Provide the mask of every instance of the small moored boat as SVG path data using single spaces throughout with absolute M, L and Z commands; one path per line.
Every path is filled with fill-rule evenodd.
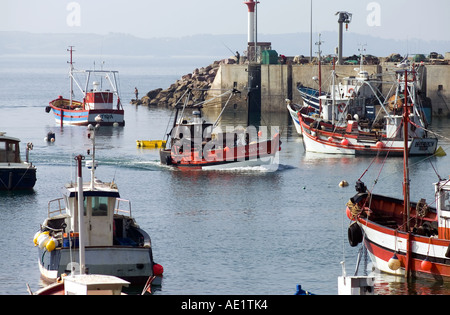
M 91 169 L 91 182 L 85 182 L 79 179 L 77 183 L 70 182 L 63 187 L 63 197 L 52 200 L 48 203 L 48 216 L 41 225 L 34 239 L 34 243 L 38 248 L 38 265 L 42 278 L 48 282 L 54 282 L 65 274 L 73 274 L 81 268 L 89 274 L 95 274 L 115 276 L 135 284 L 144 283 L 152 276 L 157 276 L 153 284 L 160 285 L 163 268 L 154 262 L 150 236 L 140 228 L 131 214 L 131 202 L 121 198 L 117 185 L 113 182 L 108 183 L 95 179 L 95 131 L 92 127 L 90 137 L 93 141 L 92 160 L 85 164 Z M 81 173 L 81 160 L 85 158 L 77 155 L 78 167 L 78 173 Z M 85 253 L 85 259 L 79 259 L 79 252 Z M 81 260 L 85 261 L 85 266 L 78 264 Z M 79 209 L 84 209 L 82 217 Z M 82 192 L 83 200 L 78 199 Z M 81 246 L 85 250 L 78 250 Z
M 74 70 L 72 58 L 73 49 L 71 45 L 70 50 L 70 69 L 69 73 L 70 79 L 70 98 L 64 98 L 61 96 L 49 102 L 49 106 L 46 107 L 46 112 L 52 111 L 56 122 L 61 125 L 77 125 L 100 124 L 105 126 L 110 125 L 115 125 L 124 126 L 124 110 L 119 96 L 117 80 L 118 71 L 104 70 Z M 74 92 L 73 89 L 73 82 L 79 88 L 83 96 L 81 101 L 73 99 Z M 80 74 L 86 77 L 86 82 L 82 86 L 75 78 L 75 74 Z M 103 89 L 103 79 L 107 82 L 109 89 Z M 92 77 L 98 77 L 100 81 L 92 81 L 92 88 L 90 88 Z M 114 97 L 118 98 L 115 104 Z
M 13 137 L 6 136 L 6 132 L 0 132 L 0 190 L 20 190 L 31 189 L 35 186 L 36 180 L 36 168 L 33 164 L 29 162 L 29 152 L 33 147 L 32 143 L 27 143 L 26 148 L 26 161 L 22 161 L 20 154 L 20 139 Z

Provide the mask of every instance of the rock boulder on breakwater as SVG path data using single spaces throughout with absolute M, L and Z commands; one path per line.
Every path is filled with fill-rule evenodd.
M 166 89 L 159 88 L 149 91 L 142 99 L 132 100 L 130 104 L 148 106 L 169 107 L 173 107 L 176 103 L 183 95 L 188 88 L 192 88 L 191 97 L 188 106 L 205 100 L 221 64 L 233 64 L 237 62 L 234 58 L 230 58 L 217 61 L 205 67 L 195 69 L 192 73 L 184 75 L 178 80 Z

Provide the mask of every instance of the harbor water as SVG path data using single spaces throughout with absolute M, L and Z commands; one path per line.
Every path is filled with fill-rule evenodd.
M 211 295 L 222 294 L 245 295 L 294 295 L 298 283 L 305 290 L 318 294 L 337 294 L 337 277 L 342 274 L 341 262 L 345 261 L 347 275 L 354 273 L 359 247 L 351 248 L 347 239 L 348 220 L 345 214 L 346 202 L 355 194 L 354 183 L 373 162 L 372 166 L 362 179 L 371 190 L 376 180 L 375 192 L 401 198 L 403 159 L 321 155 L 306 153 L 287 112 L 263 115 L 260 124 L 279 127 L 282 142 L 278 170 L 272 173 L 259 168 L 238 169 L 227 171 L 204 171 L 182 172 L 160 164 L 158 150 L 137 148 L 135 140 L 158 140 L 164 137 L 173 110 L 166 108 L 137 107 L 128 103 L 134 96 L 134 87 L 138 88 L 141 96 L 155 88 L 166 88 L 182 76 L 214 61 L 210 57 L 167 59 L 145 57 L 81 56 L 74 55 L 75 67 L 81 69 L 101 67 L 119 71 L 121 99 L 124 105 L 126 126 L 122 127 L 101 127 L 97 134 L 98 178 L 104 181 L 114 180 L 118 185 L 122 198 L 131 200 L 132 213 L 140 227 L 151 235 L 155 261 L 164 267 L 162 286 L 154 288 L 154 295 Z M 58 126 L 50 113 L 44 111 L 49 101 L 61 95 L 68 97 L 69 85 L 67 55 L 52 56 L 0 56 L 0 131 L 21 139 L 22 156 L 27 142 L 35 144 L 29 158 L 37 168 L 37 183 L 32 192 L 0 192 L 0 294 L 28 294 L 26 284 L 35 292 L 43 285 L 39 275 L 37 250 L 33 243 L 33 236 L 47 215 L 47 202 L 61 196 L 61 188 L 68 180 L 76 181 L 74 155 L 85 154 L 90 145 L 85 127 Z M 434 198 L 433 184 L 438 180 L 437 173 L 443 178 L 450 176 L 450 156 L 411 159 L 411 193 L 413 202 L 425 197 L 431 204 Z M 450 294 L 450 284 L 416 280 L 408 283 L 402 278 L 376 274 L 375 294 Z M 450 155 L 450 125 L 448 120 L 434 118 L 431 129 L 441 135 L 439 144 Z M 245 123 L 245 114 L 229 107 L 221 122 L 222 126 L 237 126 Z M 362 257 L 359 275 L 371 271 L 371 264 Z M 214 108 L 206 111 L 207 119 L 214 121 L 219 110 Z M 49 131 L 54 131 L 56 141 L 52 143 L 43 140 Z M 349 183 L 348 187 L 338 187 L 343 179 Z M 90 178 L 86 168 L 83 176 Z

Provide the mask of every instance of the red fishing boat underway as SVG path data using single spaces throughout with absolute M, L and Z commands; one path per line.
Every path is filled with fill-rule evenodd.
M 212 170 L 230 169 L 246 167 L 261 167 L 265 170 L 273 171 L 278 169 L 281 142 L 279 133 L 275 127 L 271 127 L 271 138 L 267 140 L 268 128 L 249 126 L 245 127 L 226 127 L 225 132 L 217 125 L 220 115 L 214 124 L 205 121 L 202 117 L 202 105 L 187 105 L 186 100 L 184 104 L 176 106 L 176 114 L 171 132 L 167 135 L 170 141 L 166 141 L 168 145 L 160 150 L 160 160 L 162 164 L 173 166 L 183 170 L 193 170 L 197 169 Z M 231 95 L 239 91 L 234 90 L 223 93 Z

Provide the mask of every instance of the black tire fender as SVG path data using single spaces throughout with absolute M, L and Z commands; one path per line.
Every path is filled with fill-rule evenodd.
M 360 243 L 361 243 L 363 238 L 363 234 L 361 229 L 357 223 L 358 222 L 354 222 L 349 226 L 348 231 L 348 237 L 349 243 L 351 247 L 355 247 Z

